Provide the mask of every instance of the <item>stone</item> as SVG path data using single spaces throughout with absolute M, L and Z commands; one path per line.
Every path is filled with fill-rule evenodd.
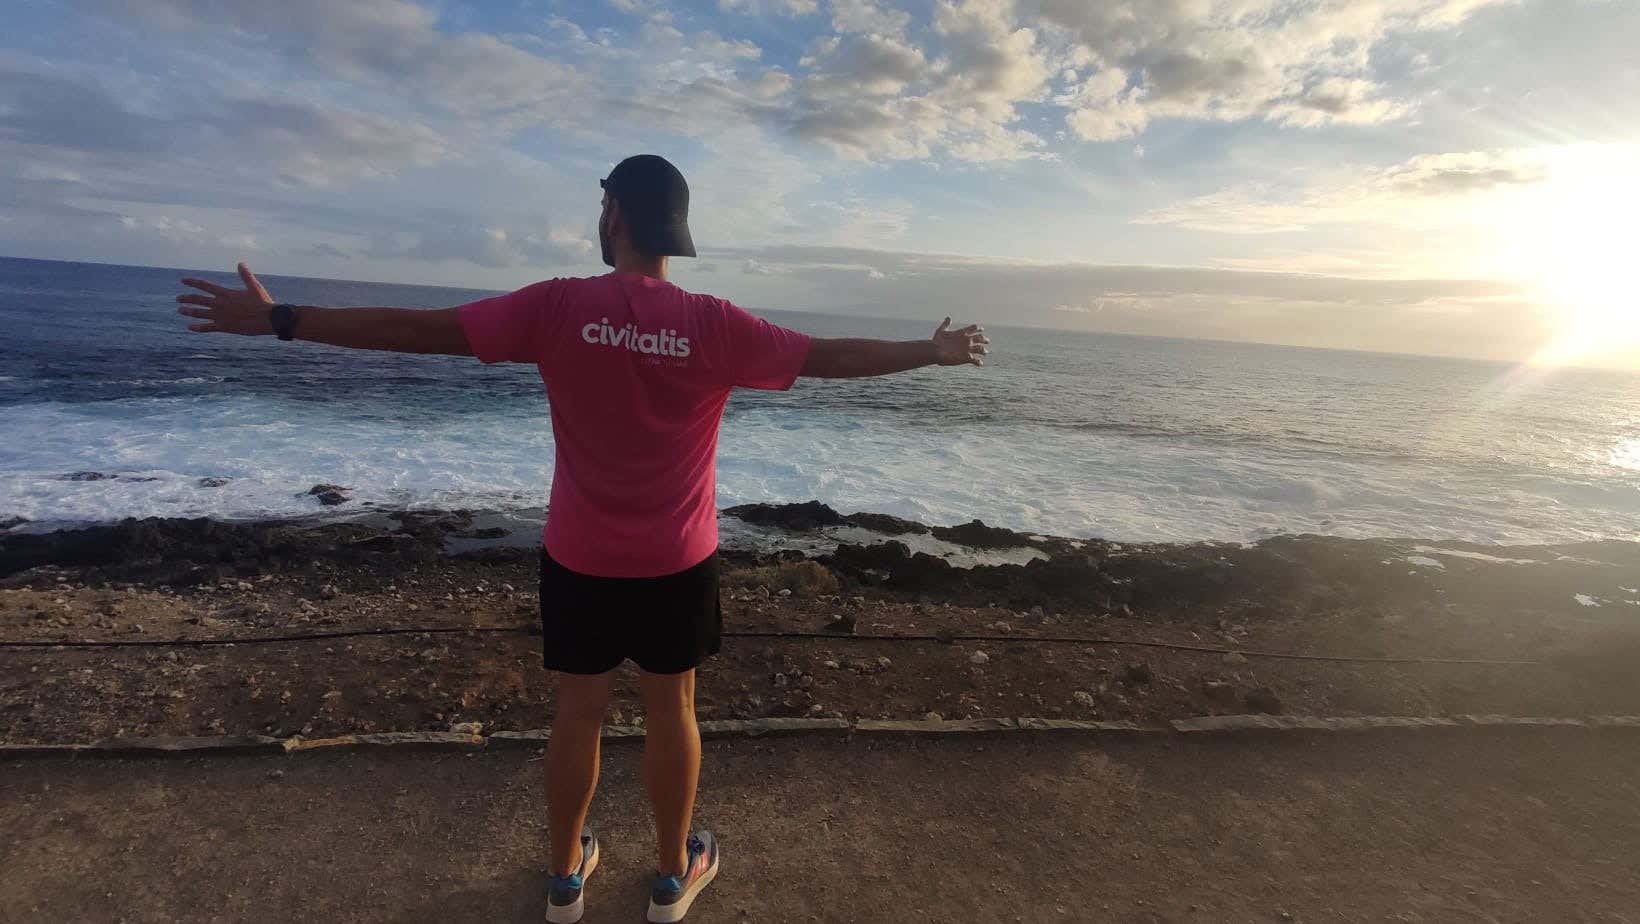
M 339 505 L 351 499 L 344 493 L 350 489 L 341 486 L 328 484 L 315 484 L 306 494 L 317 498 L 322 505 L 329 506 Z
M 1029 611 L 1029 615 L 1038 619 L 1044 618 L 1046 614 L 1044 608 L 1040 605 L 1034 605 Z
M 1237 697 L 1234 685 L 1227 682 L 1215 680 L 1205 680 L 1202 684 L 1202 692 L 1212 699 L 1223 702 L 1233 701 Z
M 778 688 L 783 688 L 787 686 L 789 682 L 788 676 L 782 672 L 776 672 L 772 678 L 773 685 Z
M 208 476 L 199 478 L 196 483 L 198 487 L 207 488 L 214 488 L 221 487 L 229 483 L 229 478 Z
M 990 624 L 990 628 L 1003 634 L 1007 634 L 1012 632 L 1013 628 L 1011 624 L 1005 621 L 999 620 Z
M 723 513 L 754 524 L 776 526 L 795 531 L 811 531 L 824 526 L 839 526 L 849 522 L 829 506 L 816 501 L 792 504 L 769 504 L 759 503 L 740 505 L 723 509 Z
M 970 655 L 969 660 L 971 664 L 978 665 L 983 665 L 988 664 L 990 657 L 984 650 L 977 650 Z
M 1123 680 L 1132 684 L 1139 684 L 1151 682 L 1153 675 L 1151 669 L 1146 662 L 1133 662 L 1126 665 L 1123 672 Z
M 1096 698 L 1091 694 L 1086 691 L 1078 690 L 1073 692 L 1072 697 L 1077 704 L 1087 708 L 1094 708 L 1097 704 Z
M 841 665 L 838 661 L 829 659 L 823 662 L 823 666 L 828 669 L 835 670 L 840 669 Z
M 783 588 L 778 591 L 778 597 L 787 598 L 792 596 L 792 590 L 789 588 Z
M 1029 546 L 1028 540 L 1022 535 L 1006 529 L 989 526 L 976 519 L 966 523 L 952 527 L 933 527 L 929 530 L 935 537 L 947 541 L 975 548 L 1012 548 Z
M 926 721 L 936 722 L 943 721 L 943 717 L 940 712 L 933 711 L 929 711 L 924 714 L 923 719 Z
M 254 590 L 254 585 L 246 581 L 239 581 L 234 585 L 234 589 L 241 592 L 248 592 Z
M 862 512 L 848 515 L 842 518 L 852 525 L 887 535 L 898 535 L 910 533 L 925 534 L 929 532 L 929 528 L 925 525 L 917 522 L 879 513 Z
M 1243 665 L 1248 663 L 1248 659 L 1239 652 L 1232 651 L 1227 653 L 1223 656 L 1223 660 L 1226 664 L 1237 665 Z
M 1243 698 L 1247 707 L 1259 713 L 1278 714 L 1284 711 L 1283 703 L 1274 691 L 1267 687 L 1260 687 L 1247 692 Z
M 876 661 L 878 668 L 886 670 L 892 666 L 892 662 L 887 656 L 879 656 Z
M 326 600 L 333 599 L 338 595 L 338 591 L 333 584 L 326 584 L 320 587 L 318 594 L 321 598 Z

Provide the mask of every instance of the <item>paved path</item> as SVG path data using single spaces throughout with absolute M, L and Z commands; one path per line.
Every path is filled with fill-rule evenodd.
M 1490 730 L 1402 734 L 1102 740 L 1021 736 L 958 740 L 795 739 L 709 742 L 700 816 L 721 832 L 725 871 L 690 918 L 697 921 L 1283 921 L 1640 921 L 1640 734 L 1577 730 Z M 502 922 L 542 920 L 543 852 L 538 751 L 512 750 L 472 755 L 424 752 L 156 760 L 18 760 L 0 765 L 0 921 Z M 606 862 L 590 883 L 588 922 L 640 922 L 651 844 L 636 771 L 637 742 L 607 744 L 604 783 L 593 813 L 606 845 Z

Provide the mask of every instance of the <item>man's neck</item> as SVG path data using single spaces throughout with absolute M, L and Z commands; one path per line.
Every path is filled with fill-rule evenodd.
M 634 254 L 623 254 L 616 259 L 615 272 L 634 273 L 665 281 L 667 278 L 668 260 L 666 256 L 653 257 Z

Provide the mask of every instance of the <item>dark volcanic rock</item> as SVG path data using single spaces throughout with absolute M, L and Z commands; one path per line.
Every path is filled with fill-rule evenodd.
M 402 511 L 391 514 L 391 519 L 398 521 L 402 532 L 431 539 L 437 539 L 443 536 L 471 528 L 473 521 L 473 513 L 467 509 L 454 511 Z
M 976 519 L 953 527 L 933 527 L 930 531 L 936 538 L 976 548 L 1013 548 L 1030 546 L 1030 541 L 1024 535 L 1002 528 L 989 526 Z
M 928 534 L 931 528 L 921 523 L 880 513 L 860 512 L 843 517 L 849 524 L 887 535 L 920 534 Z
M 1284 711 L 1283 703 L 1273 690 L 1267 687 L 1260 687 L 1247 692 L 1243 698 L 1248 708 L 1260 713 L 1279 714 Z
M 317 497 L 321 504 L 327 506 L 339 505 L 346 502 L 350 499 L 345 492 L 350 489 L 341 486 L 326 484 L 316 484 L 306 494 Z
M 209 476 L 200 478 L 196 482 L 197 486 L 207 488 L 214 488 L 223 486 L 229 483 L 230 478 Z
M 798 504 L 748 504 L 727 508 L 722 512 L 754 524 L 778 526 L 795 531 L 808 531 L 824 526 L 834 526 L 846 524 L 847 520 L 830 507 L 817 501 L 810 501 Z
M 84 481 L 98 481 L 113 478 L 117 476 L 94 471 L 79 471 L 58 476 L 58 480 L 83 482 Z
M 382 531 L 355 524 L 304 525 L 280 522 L 238 523 L 211 520 L 153 518 L 40 534 L 0 534 L 0 579 L 43 566 L 82 569 L 82 581 L 138 581 L 175 586 L 191 586 L 271 570 L 303 570 L 325 561 L 382 563 L 434 561 L 440 554 L 439 540 L 418 535 L 377 541 Z
M 455 531 L 451 535 L 458 538 L 484 540 L 503 538 L 509 535 L 509 531 L 502 527 L 487 527 L 475 529 Z
M 0 518 L 0 530 L 8 529 L 29 522 L 28 518 L 20 516 L 11 516 L 13 517 Z
M 887 542 L 866 546 L 843 543 L 830 556 L 822 556 L 816 560 L 845 574 L 858 578 L 870 576 L 874 572 L 886 574 L 885 584 L 896 589 L 915 591 L 938 589 L 956 579 L 952 577 L 954 568 L 943 559 L 923 553 L 912 554 L 908 546 L 902 542 L 891 540 Z

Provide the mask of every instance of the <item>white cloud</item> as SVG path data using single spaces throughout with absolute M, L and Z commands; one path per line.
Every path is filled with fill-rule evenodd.
M 803 16 L 815 13 L 818 8 L 818 0 L 718 0 L 719 9 L 729 12 L 737 12 L 764 15 Z
M 317 186 L 390 175 L 403 168 L 432 164 L 450 155 L 449 147 L 437 131 L 418 121 L 386 118 L 375 114 L 298 99 L 268 95 L 220 97 L 174 112 L 136 112 L 115 92 L 95 82 L 29 69 L 0 66 L 0 141 L 42 151 L 71 152 L 114 167 L 136 156 L 193 164 L 213 172 L 263 172 L 289 183 Z
M 1118 88 L 1101 75 L 1069 90 L 1067 124 L 1079 137 L 1096 142 L 1137 134 L 1158 117 L 1230 121 L 1258 117 L 1304 128 L 1334 123 L 1372 124 L 1398 118 L 1412 111 L 1413 101 L 1390 98 L 1371 77 L 1373 51 L 1389 37 L 1455 28 L 1477 9 L 1509 0 L 1319 0 L 1301 5 L 1278 0 L 1172 0 L 1141 3 L 1135 0 L 1042 0 L 1043 19 L 1062 29 L 1084 48 L 1083 56 L 1120 75 Z
M 1018 104 L 1042 98 L 1051 68 L 1033 30 L 1019 26 L 1012 3 L 1005 0 L 938 0 L 930 28 L 942 42 L 933 53 L 900 34 L 855 30 L 863 26 L 905 26 L 901 20 L 886 20 L 876 8 L 859 5 L 834 8 L 834 18 L 841 17 L 845 34 L 821 40 L 801 62 L 808 71 L 797 83 L 788 119 L 799 137 L 818 142 L 851 159 L 875 161 L 922 159 L 943 155 L 964 162 L 1010 161 L 1039 156 L 1045 142 L 1031 131 L 1019 127 Z
M 1300 231 L 1328 224 L 1378 222 L 1408 226 L 1448 224 L 1464 215 L 1452 207 L 1451 199 L 1500 188 L 1536 184 L 1548 177 L 1543 153 L 1536 151 L 1497 151 L 1421 155 L 1389 167 L 1354 167 L 1331 171 L 1302 183 L 1279 187 L 1264 183 L 1243 184 L 1148 211 L 1131 219 L 1138 225 L 1173 225 L 1198 230 L 1237 233 L 1261 233 Z
M 498 268 L 521 266 L 555 266 L 585 263 L 597 253 L 592 242 L 582 237 L 563 232 L 542 233 L 497 227 L 461 227 L 424 231 L 413 245 L 403 249 L 381 245 L 375 255 L 428 261 L 463 260 L 483 267 Z
M 1552 330 L 1552 316 L 1522 297 L 1515 285 L 1485 280 L 1439 279 L 1365 279 L 1279 272 L 1034 262 L 857 248 L 784 246 L 716 251 L 709 256 L 742 261 L 742 275 L 724 282 L 725 294 L 742 303 L 824 311 L 880 314 L 890 305 L 895 316 L 937 320 L 941 317 L 999 323 L 1003 305 L 1008 323 L 1035 326 L 1067 326 L 1122 333 L 1196 337 L 1370 350 L 1404 350 L 1409 342 L 1466 355 L 1515 358 L 1533 351 Z
M 475 32 L 448 34 L 438 30 L 435 10 L 408 0 L 352 0 L 343 4 L 321 0 L 283 0 L 277 4 L 256 0 L 119 0 L 111 5 L 115 11 L 159 26 L 207 37 L 213 43 L 248 40 L 260 47 L 271 46 L 334 77 L 413 96 L 436 109 L 463 118 L 509 127 L 555 121 L 583 112 L 596 87 L 588 75 L 567 64 L 525 51 L 489 34 Z
M 902 35 L 912 19 L 908 13 L 887 7 L 873 0 L 832 0 L 829 4 L 833 29 L 839 33 L 866 33 L 893 36 Z

